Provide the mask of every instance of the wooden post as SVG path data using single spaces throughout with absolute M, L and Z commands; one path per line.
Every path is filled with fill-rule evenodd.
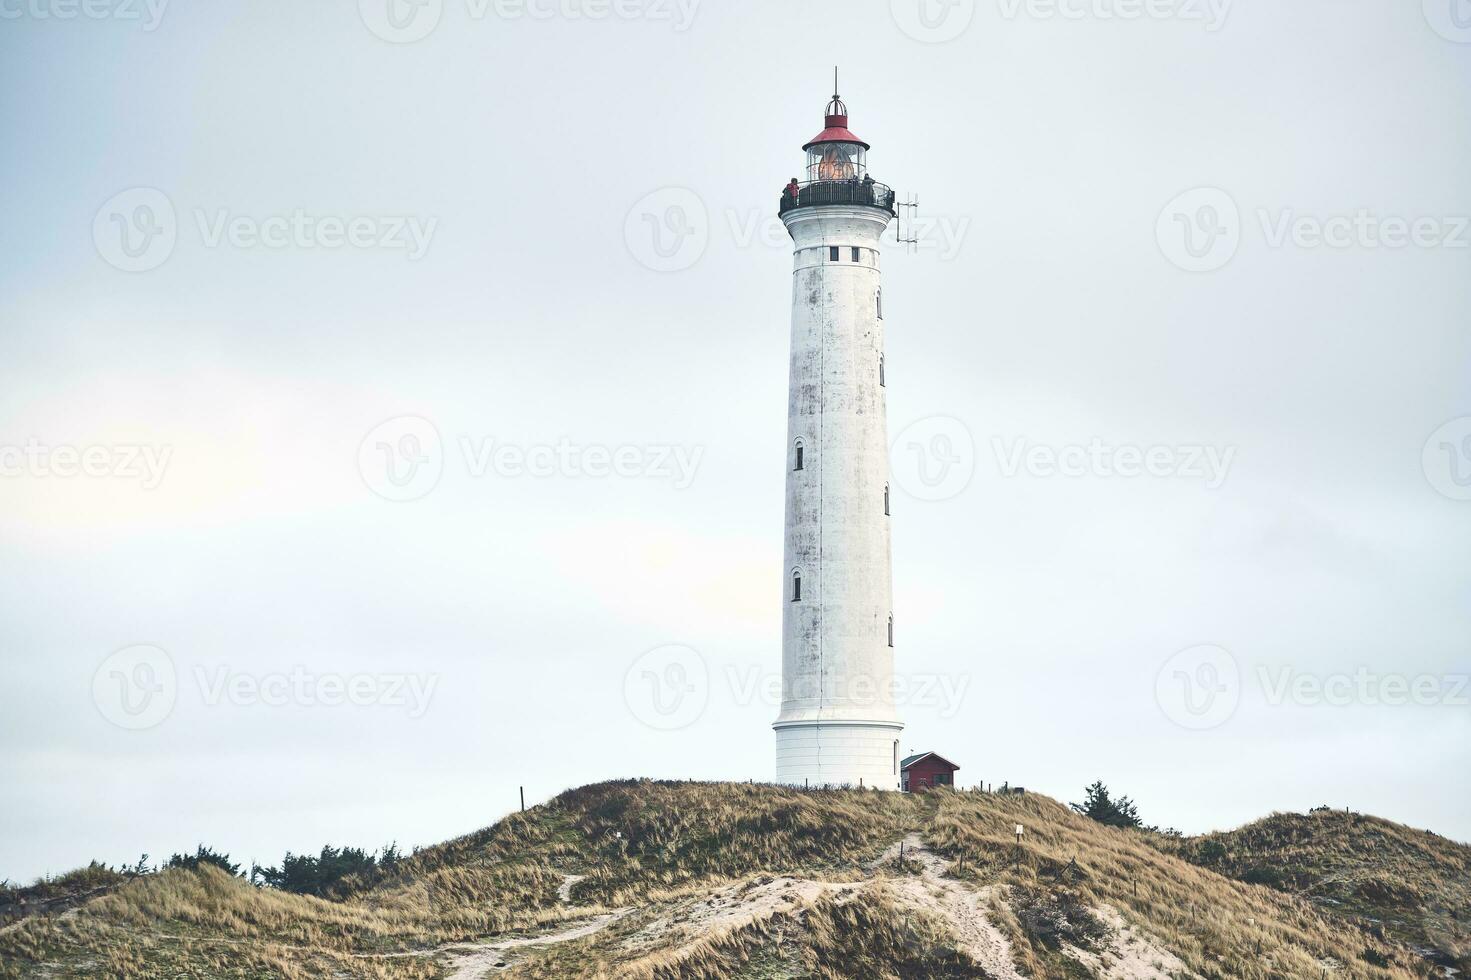
M 525 812 L 524 786 L 519 787 L 520 791 L 520 806 L 521 812 Z

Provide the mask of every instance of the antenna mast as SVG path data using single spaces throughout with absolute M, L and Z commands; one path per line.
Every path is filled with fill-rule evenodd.
M 919 243 L 917 224 L 917 210 L 919 203 L 918 194 L 906 195 L 907 201 L 896 203 L 896 243 L 904 245 L 907 251 L 912 253 L 917 252 Z

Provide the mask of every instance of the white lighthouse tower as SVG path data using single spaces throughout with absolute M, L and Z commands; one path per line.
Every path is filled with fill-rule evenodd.
M 782 783 L 899 789 L 899 721 L 893 701 L 894 624 L 892 606 L 888 448 L 886 427 L 883 302 L 880 273 L 880 238 L 895 213 L 893 191 L 868 176 L 866 154 L 870 147 L 848 129 L 848 110 L 836 93 L 826 108 L 824 129 L 803 147 L 807 155 L 805 180 L 786 186 L 779 213 L 794 241 L 783 586 L 783 680 L 781 712 L 774 724 L 777 746 L 776 779 Z

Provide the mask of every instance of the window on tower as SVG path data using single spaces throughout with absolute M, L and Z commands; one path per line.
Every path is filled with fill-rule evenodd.
M 836 262 L 840 261 L 840 246 L 830 246 L 830 251 L 829 260 L 832 262 Z
M 795 444 L 794 459 L 794 470 L 799 471 L 804 470 L 804 446 L 800 441 Z
M 879 362 L 878 366 L 879 374 L 879 382 L 880 386 L 886 386 L 885 359 L 885 355 L 881 353 L 879 356 Z
M 894 645 L 894 618 L 891 612 L 888 621 L 888 646 L 892 648 Z
M 876 314 L 878 319 L 883 319 L 882 298 L 881 288 L 876 291 Z
M 860 261 L 860 247 L 851 247 L 851 260 L 856 263 Z
M 884 490 L 883 499 L 884 512 L 885 516 L 890 516 L 890 486 L 886 483 Z
M 794 570 L 792 577 L 792 601 L 795 602 L 801 601 L 802 595 L 802 579 L 800 570 Z

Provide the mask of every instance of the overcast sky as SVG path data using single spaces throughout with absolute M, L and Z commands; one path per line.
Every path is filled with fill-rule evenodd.
M 1197 832 L 1326 802 L 1471 840 L 1471 323 L 1471 12 L 1464 0 L 1239 2 L 1195 0 L 895 0 L 891 3 L 695 0 L 252 2 L 2 0 L 0 77 L 0 879 L 211 844 L 249 862 L 332 843 L 426 845 L 491 823 L 516 805 L 610 776 L 769 779 L 774 761 L 791 254 L 774 206 L 820 121 L 834 66 L 876 179 L 919 199 L 916 248 L 884 254 L 897 649 L 905 748 L 947 754 L 962 784 L 1008 781 L 1070 800 L 1097 777 L 1135 798 L 1147 821 Z

